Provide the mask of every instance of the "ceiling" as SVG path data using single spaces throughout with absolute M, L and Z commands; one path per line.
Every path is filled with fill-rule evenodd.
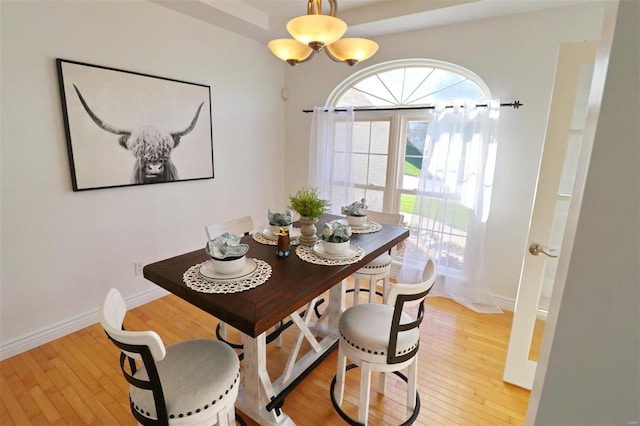
M 349 25 L 347 36 L 372 38 L 383 35 L 473 20 L 577 4 L 595 0 L 337 0 L 338 11 L 336 15 Z M 288 20 L 307 13 L 307 0 L 148 0 L 173 10 L 264 43 L 274 38 L 289 37 L 285 27 Z M 329 0 L 322 0 L 323 13 L 329 13 Z

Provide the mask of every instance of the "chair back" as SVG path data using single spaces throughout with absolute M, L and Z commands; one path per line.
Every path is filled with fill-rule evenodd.
M 404 220 L 404 215 L 397 213 L 389 213 L 381 212 L 370 210 L 366 210 L 368 220 L 381 224 L 393 226 L 401 226 Z
M 397 345 L 399 333 L 406 332 L 418 328 L 422 321 L 424 316 L 424 300 L 435 282 L 437 275 L 437 269 L 433 260 L 429 259 L 423 269 L 422 282 L 413 284 L 407 284 L 399 283 L 391 285 L 389 291 L 387 299 L 385 303 L 394 308 L 389 340 L 389 348 L 387 352 L 387 363 L 392 364 L 403 362 L 413 357 L 418 352 L 418 345 L 409 352 L 397 355 Z M 409 322 L 401 322 L 405 308 L 409 307 L 419 305 L 418 312 L 414 320 Z
M 381 212 L 370 210 L 366 210 L 368 220 L 374 222 L 384 225 L 395 226 L 402 226 L 404 219 L 404 215 L 399 213 L 391 213 Z M 394 245 L 388 253 L 394 258 L 396 257 L 397 248 Z
M 130 384 L 138 388 L 150 390 L 153 394 L 157 416 L 157 420 L 146 418 L 136 411 L 130 400 L 132 414 L 140 424 L 168 424 L 168 416 L 163 392 L 155 362 L 163 359 L 166 354 L 166 349 L 159 335 L 152 331 L 125 331 L 123 325 L 123 321 L 127 310 L 125 302 L 118 290 L 113 287 L 107 295 L 103 303 L 100 313 L 100 322 L 108 337 L 121 351 L 120 360 L 120 367 L 125 378 Z M 134 377 L 139 368 L 135 360 L 141 360 L 147 374 L 148 380 Z
M 207 225 L 205 229 L 209 240 L 216 238 L 224 232 L 228 232 L 237 235 L 248 235 L 253 232 L 254 226 L 251 216 L 245 216 L 217 224 Z

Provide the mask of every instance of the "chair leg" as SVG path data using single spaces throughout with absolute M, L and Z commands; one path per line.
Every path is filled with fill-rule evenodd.
M 390 280 L 389 275 L 386 275 L 383 280 L 383 303 L 386 303 L 387 296 L 389 289 L 390 284 Z
M 411 415 L 415 409 L 416 405 L 417 379 L 417 358 L 418 354 L 416 354 L 408 368 L 407 375 L 407 415 Z
M 383 303 L 386 303 L 387 301 L 388 294 L 391 283 L 389 279 L 389 277 L 388 275 L 384 278 L 383 283 Z
M 360 385 L 360 397 L 358 415 L 358 422 L 366 426 L 367 422 L 369 407 L 370 395 L 371 373 L 371 367 L 369 363 L 365 362 L 361 362 L 360 371 L 361 376 Z
M 369 303 L 373 303 L 375 302 L 376 292 L 377 280 L 377 276 L 375 275 L 371 275 L 370 279 L 369 288 Z
M 355 278 L 354 280 L 354 284 L 353 293 L 354 294 L 353 299 L 353 304 L 355 305 L 359 303 L 359 296 L 360 284 L 360 280 L 359 278 Z
M 235 412 L 235 408 L 234 405 L 231 405 L 228 410 L 227 416 L 229 425 L 231 426 L 235 426 L 236 422 Z
M 223 409 L 218 412 L 217 417 L 217 422 L 218 426 L 227 426 L 231 425 L 233 426 L 233 423 L 229 423 L 229 411 L 225 409 Z
M 344 394 L 345 381 L 346 367 L 346 356 L 339 350 L 338 356 L 337 369 L 336 379 L 337 389 L 337 394 L 334 393 L 334 397 L 338 405 L 342 405 Z
M 280 333 L 276 339 L 276 346 L 279 348 L 281 348 L 283 343 L 282 333 L 281 335 Z M 280 321 L 273 329 L 277 331 L 283 325 L 283 321 Z
M 219 324 L 219 328 L 220 336 L 223 338 L 221 339 L 227 340 L 227 334 L 226 323 L 221 321 Z
M 378 393 L 384 396 L 386 384 L 386 373 L 382 372 L 378 372 Z

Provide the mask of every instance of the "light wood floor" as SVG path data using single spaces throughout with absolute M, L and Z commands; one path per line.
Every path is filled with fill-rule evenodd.
M 502 376 L 512 314 L 477 314 L 449 300 L 435 297 L 427 299 L 425 320 L 421 327 L 418 386 L 422 407 L 416 425 L 523 425 L 530 391 L 502 382 Z M 118 349 L 106 338 L 101 326 L 97 324 L 0 362 L 0 425 L 135 425 L 128 404 L 128 386 L 121 374 L 118 364 Z M 167 345 L 193 337 L 211 337 L 217 320 L 172 295 L 130 310 L 124 323 L 128 329 L 152 329 L 158 332 Z M 344 424 L 331 405 L 328 388 L 336 368 L 336 355 L 335 351 L 288 396 L 282 409 L 300 426 Z M 383 397 L 372 392 L 370 425 L 397 425 L 403 421 L 405 385 L 395 376 L 389 374 L 386 393 Z M 278 349 L 273 343 L 268 346 L 269 373 L 273 379 L 281 374 L 296 331 L 291 327 L 284 335 L 284 347 Z M 356 418 L 358 394 L 358 368 L 348 372 L 345 400 L 345 410 Z M 243 416 L 249 425 L 256 424 Z

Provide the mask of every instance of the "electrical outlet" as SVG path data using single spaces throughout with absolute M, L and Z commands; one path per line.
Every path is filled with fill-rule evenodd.
M 144 265 L 143 262 L 137 261 L 138 262 L 134 262 L 134 267 L 135 275 L 140 275 L 143 273 L 143 269 Z

